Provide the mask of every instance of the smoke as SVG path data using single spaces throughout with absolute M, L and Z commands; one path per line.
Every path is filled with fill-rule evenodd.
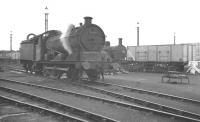
M 68 27 L 67 31 L 61 35 L 60 39 L 62 43 L 65 50 L 70 54 L 72 54 L 72 51 L 69 39 L 69 37 L 72 31 L 75 27 L 73 24 L 70 24 Z

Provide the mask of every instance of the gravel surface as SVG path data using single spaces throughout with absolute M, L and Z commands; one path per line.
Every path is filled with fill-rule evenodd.
M 26 92 L 27 93 L 31 93 L 41 97 L 45 97 L 62 103 L 70 105 L 87 110 L 93 112 L 109 117 L 123 122 L 171 122 L 175 121 L 168 118 L 163 117 L 154 115 L 148 113 L 121 107 L 104 103 L 97 101 L 82 98 L 78 98 L 73 96 L 68 95 L 64 95 L 61 93 L 56 93 L 51 91 L 39 90 L 35 90 L 35 88 L 31 87 L 22 87 L 18 85 L 10 85 L 3 83 L 1 83 L 1 85 L 5 85 L 16 89 L 20 89 Z
M 29 112 L 25 110 L 21 109 L 18 107 L 10 105 L 0 105 L 0 122 L 58 122 L 58 120 L 56 120 L 53 118 L 49 116 L 43 116 L 36 113 Z
M 125 95 L 126 95 L 137 98 L 142 99 L 153 102 L 153 103 L 157 103 L 162 104 L 168 106 L 175 107 L 173 108 L 181 109 L 187 111 L 189 111 L 195 113 L 200 114 L 200 106 L 193 104 L 182 102 L 175 100 L 171 100 L 164 98 L 162 98 L 150 95 L 137 93 L 127 91 L 122 89 L 118 87 L 112 86 L 106 87 L 100 86 L 96 86 L 98 89 L 99 87 L 104 89 L 107 90 L 117 93 L 122 93 Z M 88 90 L 81 87 L 75 86 L 71 84 L 66 84 L 69 82 L 61 81 L 58 83 L 54 80 L 53 80 L 42 78 L 37 77 L 39 82 L 35 82 L 35 78 L 30 79 L 31 83 L 41 84 L 39 85 L 44 85 L 55 88 L 70 90 L 76 92 L 78 92 L 84 94 L 96 96 L 103 98 L 118 100 L 119 99 L 114 99 L 114 98 L 107 95 L 101 94 L 102 93 L 91 92 L 91 90 Z
M 181 84 L 161 83 L 161 80 L 162 74 L 156 73 L 133 73 L 135 72 L 127 74 L 111 75 L 105 75 L 105 81 L 103 82 L 115 83 L 128 86 L 135 88 L 140 88 L 153 91 L 158 92 L 175 95 L 177 96 L 186 97 L 191 99 L 195 99 L 200 101 L 200 76 L 195 76 L 189 75 L 190 80 L 190 84 L 185 83 Z M 0 72 L 0 77 L 8 77 L 12 79 L 17 79 L 26 81 L 25 77 L 33 77 L 31 76 L 27 76 L 27 74 L 19 73 L 21 72 L 17 72 L 11 71 L 13 72 Z M 32 80 L 33 81 L 38 83 L 40 82 L 41 84 L 44 80 L 44 78 L 39 77 L 35 77 L 37 78 Z
M 129 73 L 129 74 L 111 75 L 107 75 L 105 76 L 106 80 L 104 82 L 114 83 L 122 85 L 124 85 L 135 88 L 139 88 L 143 89 L 150 90 L 163 93 L 170 94 L 178 96 L 185 97 L 192 99 L 200 100 L 200 76 L 195 76 L 189 75 L 190 83 L 191 84 L 187 84 L 187 82 L 182 84 L 163 83 L 161 83 L 161 80 L 162 74 L 154 73 Z
M 178 100 L 171 100 L 167 98 L 163 98 L 159 97 L 146 94 L 144 94 L 133 92 L 128 91 L 115 87 L 112 86 L 108 87 L 97 86 L 95 87 L 103 89 L 114 92 L 115 93 L 121 93 L 128 96 L 135 98 L 138 98 L 144 100 L 149 101 L 153 103 L 156 103 L 172 107 L 173 108 L 175 108 L 191 112 L 195 113 L 200 115 L 200 107 L 199 105 L 185 102 L 182 102 Z
M 189 98 L 194 99 L 200 100 L 200 88 L 199 90 L 200 82 L 199 84 L 200 79 L 199 76 L 190 76 L 189 75 L 191 84 L 177 84 L 161 83 L 161 80 L 162 74 L 146 73 L 132 73 L 128 74 L 114 75 L 115 76 L 109 75 L 105 76 L 105 79 L 106 78 L 104 82 L 114 83 L 122 85 L 126 85 L 131 87 L 142 88 L 148 90 L 170 94 Z M 116 116 L 118 117 L 120 121 L 128 121 L 132 120 L 132 119 L 140 122 L 144 121 L 145 122 L 150 120 L 154 122 L 158 121 L 163 120 L 158 117 L 153 116 L 155 115 L 150 115 L 146 113 L 130 110 L 119 108 L 116 111 L 116 106 L 107 107 L 102 107 L 95 104 L 95 105 L 90 106 L 91 101 L 87 101 L 89 102 L 81 103 L 80 107 L 87 108 L 87 110 L 94 111 L 97 107 L 102 115 L 105 115 L 103 114 L 110 116 Z M 43 77 L 28 76 L 25 74 L 13 72 L 9 72 L 11 73 L 0 73 L 0 76 L 5 77 L 9 77 L 9 79 L 11 79 L 25 82 L 29 82 L 39 84 L 47 85 L 52 87 L 56 87 L 64 89 L 71 90 L 79 92 L 86 94 L 98 96 L 106 98 L 109 98 L 109 96 L 93 92 L 90 91 L 79 87 L 75 87 L 71 85 L 66 82 L 60 81 L 50 80 Z M 143 95 L 136 93 L 131 93 L 118 88 L 113 87 L 107 88 L 105 88 L 105 89 L 126 94 L 135 97 L 162 104 L 173 106 L 177 108 L 184 109 L 199 114 L 200 107 L 189 104 L 183 103 L 180 104 L 180 102 L 168 100 L 166 99 L 164 100 L 157 97 L 147 95 L 143 94 Z M 72 100 L 75 100 L 79 104 L 78 100 L 74 99 Z M 90 107 L 88 109 L 88 103 Z M 130 114 L 131 113 L 129 111 L 134 112 Z M 145 114 L 145 118 L 143 117 Z M 164 121 L 168 121 L 170 120 L 166 120 Z M 121 116 L 117 115 L 120 114 Z M 130 115 L 133 114 L 134 116 Z M 151 119 L 147 118 L 150 117 Z M 52 99 L 56 97 L 51 98 Z M 112 115 L 109 114 L 112 113 Z M 98 108 L 100 107 L 101 109 Z

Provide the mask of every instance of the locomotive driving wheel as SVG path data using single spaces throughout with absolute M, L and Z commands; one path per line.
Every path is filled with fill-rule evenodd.
M 89 80 L 91 81 L 95 81 L 99 79 L 100 77 L 98 71 L 95 69 L 88 69 L 90 70 L 85 70 L 85 71 L 87 75 Z
M 71 67 L 70 67 L 66 74 L 67 74 L 67 77 L 72 81 L 76 81 L 80 79 L 82 75 L 83 72 L 82 69 L 78 69 L 73 66 Z
M 44 66 L 43 68 L 43 76 L 46 77 L 50 76 L 50 74 L 49 70 L 47 70 Z

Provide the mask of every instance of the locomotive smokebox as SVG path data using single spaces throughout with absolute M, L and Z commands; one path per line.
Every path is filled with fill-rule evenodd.
M 122 46 L 122 38 L 118 38 L 119 42 L 119 46 Z
M 87 25 L 92 24 L 92 19 L 94 18 L 90 17 L 86 16 L 88 17 L 84 17 L 85 21 L 84 24 Z

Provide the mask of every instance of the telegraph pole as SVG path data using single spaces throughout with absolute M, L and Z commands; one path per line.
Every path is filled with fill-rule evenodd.
M 139 46 L 139 22 L 137 22 L 137 46 Z
M 48 14 L 48 9 L 46 5 L 45 12 L 45 32 L 49 31 L 48 30 L 48 16 L 49 12 Z
M 10 52 L 12 52 L 12 35 L 13 35 L 11 30 L 10 33 Z

